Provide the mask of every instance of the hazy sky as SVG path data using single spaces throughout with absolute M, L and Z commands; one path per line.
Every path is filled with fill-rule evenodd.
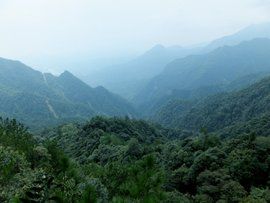
M 47 60 L 53 61 L 62 58 L 72 58 L 76 59 L 117 56 L 141 53 L 156 44 L 173 45 L 189 45 L 208 41 L 218 37 L 232 33 L 248 25 L 263 22 L 270 21 L 270 0 L 0 0 L 0 56 L 15 59 L 19 59 L 31 65 L 47 66 L 41 62 Z

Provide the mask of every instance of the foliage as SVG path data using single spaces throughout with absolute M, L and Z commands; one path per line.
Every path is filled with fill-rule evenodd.
M 59 76 L 58 77 L 51 74 L 44 74 L 29 67 L 19 62 L 0 58 L 0 116 L 19 119 L 23 123 L 30 127 L 33 130 L 38 130 L 42 127 L 54 126 L 69 122 L 80 121 L 84 121 L 96 115 L 119 116 L 136 116 L 136 110 L 125 100 L 102 87 L 92 88 L 70 73 L 66 71 Z
M 249 87 L 239 91 L 227 93 L 222 93 L 208 97 L 190 106 L 191 102 L 177 101 L 171 102 L 160 110 L 154 119 L 155 120 L 167 126 L 183 129 L 198 131 L 198 129 L 205 128 L 210 132 L 217 132 L 222 137 L 227 137 L 238 136 L 244 134 L 249 134 L 254 133 L 258 135 L 267 136 L 269 135 L 269 113 L 270 115 L 269 96 L 270 78 L 268 77 L 255 84 L 254 84 Z
M 1 192 L 0 197 L 1 202 L 15 201 L 20 202 L 44 202 L 48 201 L 63 202 L 179 202 L 262 202 L 269 202 L 270 164 L 270 137 L 259 136 L 245 133 L 225 139 L 220 138 L 219 134 L 209 134 L 206 129 L 201 129 L 200 133 L 186 137 L 173 131 L 139 120 L 97 117 L 82 125 L 69 123 L 44 132 L 42 142 L 36 141 L 30 133 L 14 121 L 4 120 L 1 128 L 0 161 L 0 171 L 2 175 L 0 181 Z

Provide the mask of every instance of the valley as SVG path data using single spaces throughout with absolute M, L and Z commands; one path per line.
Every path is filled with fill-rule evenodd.
M 189 47 L 157 45 L 131 61 L 101 69 L 94 74 L 86 72 L 77 77 L 78 73 L 67 70 L 58 75 L 39 71 L 19 61 L 0 57 L 0 202 L 25 203 L 140 203 L 216 203 L 266 203 L 270 201 L 270 23 L 264 23 L 247 27 L 235 33 L 198 46 Z M 90 83 L 100 84 L 94 88 Z

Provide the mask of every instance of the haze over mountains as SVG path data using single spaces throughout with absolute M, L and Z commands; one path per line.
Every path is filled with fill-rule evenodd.
M 191 55 L 206 54 L 220 47 L 236 45 L 244 41 L 248 41 L 257 38 L 270 38 L 270 23 L 264 23 L 262 24 L 252 25 L 241 30 L 234 34 L 217 39 L 203 45 L 197 45 L 190 47 L 172 46 L 174 47 L 165 47 L 161 45 L 157 45 L 142 55 L 126 63 L 100 68 L 100 71 L 93 71 L 85 69 L 85 73 L 83 74 L 79 73 L 80 77 L 89 84 L 101 85 L 118 94 L 130 100 L 131 100 L 149 83 L 151 78 L 161 73 L 167 64 L 176 59 L 182 58 Z
M 57 77 L 50 74 L 43 74 L 30 68 L 19 62 L 1 59 L 0 81 L 1 87 L 1 115 L 18 118 L 29 124 L 43 120 L 44 122 L 55 123 L 65 120 L 81 120 L 96 115 L 121 116 L 131 116 L 150 117 L 154 115 L 166 106 L 168 102 L 179 99 L 190 100 L 198 99 L 218 93 L 240 89 L 253 83 L 269 74 L 270 70 L 270 39 L 270 23 L 266 24 L 254 25 L 244 29 L 233 35 L 216 40 L 206 46 L 187 49 L 179 46 L 169 47 L 158 45 L 154 47 L 141 56 L 127 63 L 102 69 L 98 74 L 89 76 L 86 71 L 84 77 L 85 81 L 97 83 L 101 82 L 112 91 L 117 93 L 133 102 L 134 108 L 130 103 L 102 87 L 92 88 L 67 71 Z
M 101 84 L 107 87 L 112 91 L 119 94 L 124 97 L 128 99 L 132 99 L 149 80 L 163 70 L 164 66 L 174 59 L 185 56 L 193 52 L 192 50 L 184 48 L 177 46 L 169 47 L 165 47 L 161 45 L 157 45 L 146 52 L 142 55 L 138 57 L 131 61 L 121 64 L 102 68 L 95 72 L 86 74 L 81 77 L 90 84 Z
M 142 91 L 135 97 L 134 102 L 138 104 L 149 103 L 153 103 L 161 98 L 172 94 L 174 90 L 192 91 L 199 89 L 210 87 L 214 87 L 216 88 L 228 85 L 232 82 L 236 80 L 251 74 L 269 74 L 270 70 L 270 63 L 269 59 L 270 55 L 270 39 L 253 39 L 255 40 L 244 42 L 235 46 L 227 46 L 219 48 L 207 54 L 189 56 L 181 59 L 178 59 L 168 64 L 162 73 L 152 79 Z
M 270 203 L 270 0 L 107 0 L 0 0 L 0 190 L 0 203 Z
M 118 65 L 108 60 L 101 63 L 111 65 L 94 73 L 77 65 L 56 75 L 35 70 L 19 61 L 0 58 L 0 202 L 7 203 L 59 203 L 160 203 L 270 203 L 270 23 L 248 26 L 232 35 L 217 39 L 209 43 L 191 47 L 157 45 L 137 58 Z M 265 9 L 265 1 L 228 0 L 216 1 L 175 0 L 171 1 L 99 1 L 40 1 L 29 0 L 25 1 L 6 1 L 0 8 L 0 21 L 9 25 L 3 25 L 2 45 L 1 52 L 15 54 L 19 52 L 33 58 L 43 53 L 50 53 L 42 59 L 53 57 L 57 60 L 62 56 L 63 64 L 58 70 L 73 62 L 73 58 L 82 59 L 81 64 L 89 62 L 94 58 L 84 58 L 86 51 L 99 47 L 100 56 L 113 50 L 121 50 L 120 46 L 131 47 L 141 46 L 167 38 L 167 42 L 181 41 L 188 44 L 192 38 L 202 39 L 220 32 L 225 34 L 226 26 L 218 18 L 223 15 L 230 28 L 244 24 L 238 17 L 250 23 L 249 18 L 257 18 L 253 21 L 261 22 L 266 17 L 269 21 L 270 6 Z M 24 15 L 31 9 L 33 4 L 36 16 Z M 19 34 L 17 39 L 6 39 L 14 33 Z M 190 33 L 197 25 L 201 32 Z M 188 33 L 195 36 L 180 39 Z M 211 23 L 218 24 L 213 26 L 216 30 L 211 31 Z M 186 32 L 179 37 L 179 30 Z M 238 8 L 246 3 L 246 9 Z M 144 32 L 135 29 L 144 28 Z M 112 52 L 111 59 L 115 57 Z
M 270 38 L 270 23 L 263 23 L 261 24 L 257 24 L 251 25 L 241 30 L 234 34 L 217 39 L 213 41 L 207 46 L 206 50 L 212 50 L 219 47 L 232 45 L 236 45 L 244 41 L 248 41 L 253 39 L 256 38 Z

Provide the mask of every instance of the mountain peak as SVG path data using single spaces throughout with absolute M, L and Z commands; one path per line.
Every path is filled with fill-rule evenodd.
M 236 33 L 231 35 L 226 36 L 215 40 L 210 43 L 206 48 L 206 50 L 213 50 L 219 47 L 221 47 L 227 45 L 232 46 L 237 45 L 244 41 L 249 41 L 256 38 L 270 38 L 270 23 L 268 22 L 269 23 L 254 24 L 244 28 Z
M 59 77 L 55 76 L 49 73 L 41 73 L 30 68 L 21 63 L 12 60 L 0 59 L 0 98 L 1 102 L 0 109 L 1 115 L 3 115 L 21 120 L 31 127 L 53 125 L 59 122 L 65 122 L 69 120 L 84 120 L 95 115 L 122 116 L 129 114 L 137 115 L 135 111 L 127 101 L 116 96 L 104 88 L 100 87 L 95 90 L 68 71 L 64 71 Z M 13 111 L 15 107 L 17 111 Z
M 74 75 L 70 72 L 66 70 L 62 73 L 61 73 L 59 77 L 63 77 L 70 76 L 74 77 Z
M 90 86 L 89 86 L 74 75 L 70 72 L 66 70 L 57 78 L 61 81 L 64 82 L 65 85 L 75 85 L 75 84 L 80 86 L 80 87 L 91 88 Z

